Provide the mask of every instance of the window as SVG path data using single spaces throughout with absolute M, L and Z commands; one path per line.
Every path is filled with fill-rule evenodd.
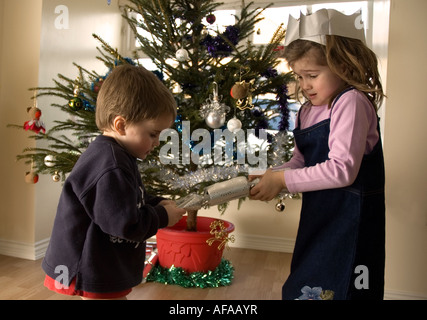
M 355 1 L 357 2 L 335 3 L 326 3 L 311 5 L 288 6 L 273 8 L 267 8 L 262 15 L 264 19 L 255 26 L 255 32 L 253 40 L 254 44 L 268 44 L 274 33 L 281 24 L 287 26 L 289 14 L 296 18 L 300 17 L 300 12 L 306 14 L 309 12 L 315 12 L 322 8 L 335 9 L 344 13 L 345 14 L 352 14 L 358 10 L 362 10 L 362 17 L 363 21 L 367 21 L 367 1 Z
M 206 27 L 208 33 L 210 33 L 215 37 L 218 31 L 220 33 L 224 32 L 227 26 L 235 24 L 235 18 L 236 10 L 221 10 L 214 12 L 215 18 L 215 23 L 210 23 L 204 19 L 203 23 Z M 136 50 L 140 47 L 140 43 L 135 38 L 133 32 L 127 32 L 129 38 L 127 42 L 125 53 L 126 51 L 128 56 L 134 56 L 130 53 Z M 139 59 L 139 63 L 149 70 L 156 70 L 156 65 L 148 58 L 144 58 L 142 52 L 138 52 L 141 57 L 142 54 L 142 58 Z M 148 38 L 148 37 L 152 38 L 154 36 L 141 28 L 137 28 L 137 32 L 141 35 Z M 142 18 L 140 14 L 136 14 L 135 17 L 139 22 Z M 179 21 L 175 22 L 179 25 Z
M 295 1 L 283 0 L 274 2 L 274 7 L 267 8 L 262 14 L 264 19 L 255 25 L 252 43 L 256 45 L 263 45 L 269 43 L 274 33 L 281 24 L 287 26 L 289 14 L 298 18 L 301 12 L 305 14 L 316 11 L 322 8 L 332 8 L 340 11 L 346 14 L 352 14 L 358 10 L 362 10 L 362 16 L 365 26 L 369 31 L 370 12 L 368 3 L 373 1 L 349 1 L 333 2 L 319 1 L 315 4 L 305 5 L 287 5 L 290 3 L 295 3 Z M 239 1 L 226 0 L 222 6 L 214 14 L 216 19 L 214 23 L 210 24 L 205 19 L 204 24 L 207 28 L 208 32 L 215 34 L 216 31 L 223 32 L 228 25 L 233 25 L 235 21 L 234 15 L 239 13 L 241 2 Z M 131 52 L 138 49 L 139 45 L 138 41 L 136 41 L 132 32 L 127 32 L 127 44 L 125 50 L 121 50 L 131 56 Z M 141 58 L 140 62 L 149 69 L 155 68 L 155 65 L 148 59 Z M 277 67 L 279 72 L 285 72 L 289 70 L 285 64 L 281 64 Z M 154 37 L 142 29 L 138 27 L 138 33 L 147 37 Z M 255 5 L 262 7 L 268 5 L 262 1 L 255 1 Z M 371 36 L 367 34 L 367 39 L 369 45 Z M 135 19 L 141 19 L 141 15 L 137 15 Z M 311 3 L 317 1 L 310 1 Z
M 367 44 L 378 55 L 380 66 L 380 73 L 383 80 L 383 86 L 386 90 L 386 67 L 388 47 L 388 28 L 389 20 L 390 0 L 368 0 L 362 1 L 340 0 L 331 1 L 319 0 L 300 1 L 294 0 L 275 0 L 271 7 L 266 9 L 263 14 L 265 19 L 255 26 L 252 42 L 256 45 L 262 45 L 268 43 L 281 23 L 286 27 L 289 14 L 298 19 L 301 11 L 304 14 L 317 11 L 322 8 L 332 8 L 347 14 L 352 14 L 358 10 L 362 10 L 362 18 L 365 28 Z M 211 25 L 207 22 L 204 24 L 211 30 L 216 30 L 217 27 L 222 32 L 226 26 L 234 24 L 234 14 L 238 15 L 241 7 L 241 0 L 221 0 L 222 4 L 218 11 L 214 12 L 216 19 L 215 23 Z M 136 49 L 136 44 L 132 32 L 127 32 L 126 40 L 123 42 L 129 44 L 124 47 L 128 50 L 121 50 L 129 56 L 132 56 L 131 52 Z M 271 4 L 272 0 L 254 0 L 254 6 L 264 7 Z M 142 59 L 141 63 L 149 69 L 154 70 L 156 66 L 148 59 Z M 279 64 L 277 68 L 279 72 L 288 72 L 287 64 L 284 61 Z M 385 105 L 380 110 L 380 115 L 383 125 L 385 110 Z M 270 97 L 258 97 L 267 99 Z M 305 2 L 310 4 L 303 4 Z

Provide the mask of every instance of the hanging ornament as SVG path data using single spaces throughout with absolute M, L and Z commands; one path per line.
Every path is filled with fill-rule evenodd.
M 224 103 L 220 103 L 222 96 L 218 96 L 218 86 L 216 82 L 214 83 L 213 97 L 211 94 L 204 104 L 202 104 L 200 111 L 200 117 L 204 118 L 206 123 L 209 127 L 214 129 L 219 128 L 224 125 L 226 113 L 231 109 L 226 105 Z
M 100 90 L 103 83 L 104 79 L 103 77 L 100 77 L 98 78 L 92 83 L 91 88 L 93 92 L 98 93 L 99 93 Z
M 76 111 L 80 110 L 83 106 L 83 103 L 81 99 L 77 97 L 75 97 L 70 100 L 68 105 L 72 110 Z
M 58 172 L 56 171 L 52 177 L 52 180 L 55 182 L 59 182 L 60 180 L 60 176 Z
M 189 54 L 187 50 L 183 48 L 176 50 L 176 55 L 175 55 L 178 61 L 183 62 L 189 60 Z
M 285 203 L 285 199 L 288 198 L 292 199 L 298 197 L 298 194 L 295 194 L 283 192 L 284 193 L 281 193 L 277 203 L 275 207 L 276 211 L 281 212 L 283 212 L 285 209 L 286 208 Z
M 252 80 L 248 82 L 244 81 L 236 82 L 231 89 L 230 94 L 233 98 L 237 100 L 236 105 L 240 110 L 251 109 L 253 108 L 252 99 L 252 92 L 255 90 L 251 87 L 254 83 L 255 79 L 252 79 Z
M 30 120 L 25 122 L 23 126 L 23 127 L 26 131 L 30 130 L 35 132 L 37 134 L 40 132 L 45 133 L 46 131 L 44 123 L 40 119 L 40 118 L 42 114 L 41 110 L 37 107 L 36 93 L 36 89 L 34 92 L 33 105 L 33 107 L 31 107 L 27 108 L 27 112 L 30 118 Z
M 41 110 L 36 107 L 29 107 L 28 109 L 27 107 L 27 112 L 30 116 L 31 120 L 25 122 L 23 127 L 26 131 L 30 130 L 35 132 L 37 134 L 40 132 L 45 133 L 46 131 L 44 123 L 40 119 L 42 113 Z
M 214 14 L 210 14 L 206 17 L 206 21 L 210 24 L 211 24 L 215 23 L 216 19 L 216 16 Z
M 25 178 L 25 182 L 29 184 L 36 184 L 38 182 L 39 178 L 38 174 L 32 171 L 28 172 L 27 171 Z
M 32 162 L 30 172 L 26 172 L 25 181 L 26 183 L 31 184 L 36 184 L 38 182 L 39 178 L 38 174 L 34 171 L 34 165 Z
M 219 128 L 224 125 L 225 121 L 225 113 L 220 112 L 216 111 L 210 111 L 206 118 L 205 119 L 206 124 L 211 128 L 214 129 Z
M 276 211 L 281 212 L 283 212 L 285 208 L 285 204 L 283 200 L 284 199 L 280 199 L 276 205 L 275 207 Z
M 241 121 L 235 117 L 234 117 L 228 121 L 227 124 L 227 129 L 231 132 L 235 133 L 239 131 L 241 129 L 242 125 Z
M 231 89 L 230 94 L 234 99 L 242 99 L 248 96 L 250 88 L 250 83 L 247 83 L 244 81 L 240 82 L 236 82 Z
M 55 159 L 53 155 L 47 155 L 44 159 L 44 163 L 46 167 L 52 167 L 56 164 L 54 162 L 55 160 Z
M 80 92 L 79 87 L 80 86 L 76 85 L 73 92 L 74 93 L 74 97 L 70 100 L 69 101 L 68 105 L 72 110 L 77 111 L 83 108 L 83 101 L 78 97 Z

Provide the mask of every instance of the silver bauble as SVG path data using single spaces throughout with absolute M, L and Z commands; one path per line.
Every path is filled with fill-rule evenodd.
M 47 155 L 44 159 L 44 163 L 46 167 L 52 167 L 56 164 L 54 162 L 55 160 L 55 159 L 53 155 Z
M 178 61 L 183 62 L 189 60 L 189 54 L 187 50 L 182 48 L 176 51 L 176 57 Z
M 225 117 L 225 113 L 216 111 L 210 111 L 205 119 L 206 124 L 211 128 L 214 129 L 219 128 L 224 125 L 226 116 Z
M 231 132 L 235 133 L 239 131 L 241 129 L 242 125 L 241 121 L 235 117 L 231 119 L 227 122 L 227 129 Z
M 275 211 L 282 212 L 283 212 L 285 208 L 285 206 L 284 202 L 280 201 L 276 204 L 275 209 L 277 210 Z

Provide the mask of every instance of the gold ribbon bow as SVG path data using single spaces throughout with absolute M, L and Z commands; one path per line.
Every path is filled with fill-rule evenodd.
M 209 238 L 209 239 L 205 241 L 207 242 L 209 246 L 212 246 L 213 242 L 218 241 L 222 242 L 218 245 L 218 250 L 221 250 L 226 244 L 228 249 L 228 243 L 230 240 L 233 244 L 234 243 L 235 239 L 233 235 L 229 236 L 224 225 L 224 222 L 219 220 L 218 220 L 211 222 L 210 227 L 211 229 L 210 234 L 215 236 L 213 238 Z

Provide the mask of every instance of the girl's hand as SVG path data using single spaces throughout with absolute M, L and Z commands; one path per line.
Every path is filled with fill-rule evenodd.
M 274 198 L 284 189 L 286 189 L 286 185 L 284 177 L 284 171 L 278 171 L 274 172 L 269 168 L 264 175 L 260 176 L 249 176 L 250 181 L 257 177 L 261 180 L 250 190 L 250 198 L 254 200 L 270 201 Z

